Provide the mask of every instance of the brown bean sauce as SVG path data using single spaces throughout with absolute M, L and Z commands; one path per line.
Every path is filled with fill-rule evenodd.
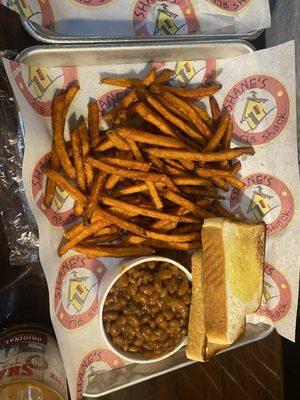
M 145 359 L 154 359 L 172 351 L 180 341 L 187 333 L 188 320 L 191 291 L 191 283 L 182 271 L 172 265 L 165 262 L 155 262 L 151 261 L 132 268 L 120 277 L 111 289 L 105 302 L 103 313 L 103 318 L 106 333 L 115 346 L 126 352 L 143 355 Z

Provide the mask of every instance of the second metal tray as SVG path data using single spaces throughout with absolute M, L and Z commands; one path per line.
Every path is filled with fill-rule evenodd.
M 204 41 L 209 40 L 232 39 L 241 40 L 253 40 L 257 38 L 262 34 L 263 30 L 256 30 L 242 34 L 238 34 L 234 32 L 229 32 L 225 30 L 217 33 L 202 33 L 191 35 L 161 36 L 88 36 L 74 36 L 61 34 L 54 31 L 52 31 L 21 16 L 21 21 L 25 29 L 32 37 L 41 42 L 52 44 L 85 44 L 83 45 L 99 43 L 100 44 L 106 43 L 110 44 L 137 43 L 143 42 L 148 43 L 152 42 L 157 43 L 167 42 L 171 40 L 184 40 L 188 41 L 193 40 L 200 40 Z

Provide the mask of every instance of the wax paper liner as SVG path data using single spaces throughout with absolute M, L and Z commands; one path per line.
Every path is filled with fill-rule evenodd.
M 295 334 L 298 292 L 300 249 L 298 244 L 300 195 L 297 150 L 294 41 L 280 46 L 232 59 L 169 63 L 160 62 L 154 63 L 157 68 L 166 67 L 176 69 L 173 84 L 183 86 L 188 84 L 195 86 L 205 82 L 217 71 L 217 80 L 223 83 L 223 88 L 217 95 L 217 100 L 233 115 L 235 143 L 252 144 L 257 152 L 254 157 L 242 157 L 242 178 L 247 187 L 242 191 L 232 189 L 228 194 L 225 204 L 235 217 L 266 221 L 268 230 L 263 297 L 260 309 L 254 316 L 248 316 L 248 320 L 255 323 L 261 321 L 273 324 L 279 333 L 290 340 L 294 340 Z M 57 89 L 65 88 L 74 81 L 78 81 L 81 88 L 70 110 L 71 120 L 82 115 L 87 116 L 87 104 L 91 97 L 97 99 L 100 111 L 110 109 L 122 96 L 125 90 L 101 84 L 100 78 L 109 75 L 145 76 L 152 64 L 135 64 L 82 67 L 35 68 L 5 60 L 5 67 L 22 114 L 25 128 L 26 149 L 23 167 L 23 179 L 28 202 L 38 224 L 40 241 L 40 258 L 48 282 L 50 298 L 50 312 L 67 372 L 72 398 L 80 397 L 88 381 L 93 374 L 120 367 L 127 363 L 108 349 L 99 325 L 97 292 L 99 288 L 101 294 L 115 273 L 119 261 L 115 259 L 103 259 L 87 260 L 85 256 L 70 251 L 61 258 L 57 254 L 57 248 L 61 241 L 64 229 L 75 221 L 72 212 L 73 200 L 58 188 L 52 207 L 47 211 L 43 205 L 45 178 L 43 170 L 47 162 L 52 140 L 51 125 L 51 100 Z M 64 134 L 68 137 L 68 126 Z
M 246 33 L 269 27 L 271 22 L 269 4 L 268 0 L 92 0 L 88 1 L 80 0 L 28 0 L 24 2 L 20 0 L 0 0 L 0 2 L 30 20 L 52 31 L 68 36 L 90 36 L 113 37 L 151 35 L 181 35 L 192 34 L 201 32 L 205 33 L 216 32 Z
M 198 8 L 201 13 L 214 16 L 223 16 L 223 18 L 228 18 L 233 20 L 233 24 L 237 33 L 243 33 L 252 31 L 258 29 L 266 28 L 271 26 L 271 18 L 269 5 L 268 1 L 264 2 L 260 0 L 199 0 L 197 3 Z

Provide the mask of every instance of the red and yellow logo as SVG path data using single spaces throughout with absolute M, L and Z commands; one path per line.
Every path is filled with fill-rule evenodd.
M 78 79 L 76 67 L 72 67 L 52 68 L 28 66 L 12 61 L 10 63 L 11 70 L 17 85 L 27 101 L 38 114 L 45 117 L 49 117 L 51 114 L 51 110 L 52 100 L 58 87 L 64 90 L 72 83 Z
M 294 214 L 294 202 L 293 197 L 289 189 L 282 181 L 275 177 L 267 174 L 259 173 L 248 175 L 242 179 L 245 185 L 244 190 L 234 188 L 231 193 L 229 201 L 229 205 L 230 211 L 235 217 L 258 221 L 264 221 L 267 225 L 267 233 L 269 236 L 274 235 L 280 232 L 288 226 L 292 219 Z
M 101 349 L 96 349 L 88 353 L 83 359 L 81 363 L 78 371 L 77 380 L 77 399 L 80 400 L 84 391 L 90 382 L 92 382 L 96 377 L 100 375 L 104 372 L 116 369 L 124 366 L 124 363 L 120 357 L 116 355 L 111 351 L 107 349 L 103 349 L 99 348 Z M 107 385 L 110 383 L 106 381 Z M 108 379 L 108 377 L 105 378 Z
M 238 12 L 245 8 L 252 0 L 207 0 L 207 1 L 215 6 L 220 9 L 226 11 L 234 12 Z
M 169 62 L 157 62 L 153 63 L 153 67 L 155 67 L 159 70 L 163 68 L 168 68 L 174 70 L 174 74 L 171 78 L 170 83 L 175 86 L 184 87 L 191 85 L 194 87 L 197 87 L 204 84 L 208 84 L 214 82 L 216 74 L 216 60 L 212 59 L 210 59 L 203 61 L 180 61 L 175 63 Z
M 109 4 L 110 3 L 115 0 L 70 0 L 73 2 L 80 5 L 90 7 L 97 7 Z
M 54 299 L 54 308 L 56 316 L 61 325 L 67 329 L 71 330 L 83 327 L 96 317 L 98 313 L 98 287 L 106 271 L 106 269 L 102 263 L 96 259 L 89 260 L 83 255 L 75 255 L 65 259 L 61 265 L 56 279 Z
M 234 124 L 234 137 L 240 142 L 255 145 L 261 145 L 272 141 L 283 131 L 287 124 L 289 117 L 290 109 L 289 98 L 287 92 L 282 83 L 272 77 L 265 75 L 254 75 L 243 79 L 234 85 L 225 97 L 223 102 L 223 106 L 232 116 Z
M 190 0 L 138 0 L 135 4 L 133 10 L 133 27 L 136 35 L 159 35 L 163 36 L 168 35 L 179 35 L 196 33 L 200 31 L 200 26 L 192 4 Z
M 50 4 L 49 0 L 0 0 L 0 4 L 1 4 L 7 7 L 25 17 L 31 21 L 43 26 L 50 30 L 55 30 L 55 23 L 53 13 Z
M 57 185 L 56 190 L 51 206 L 52 207 L 46 208 L 44 204 L 45 193 L 46 179 L 44 172 L 45 166 L 47 168 L 50 157 L 50 152 L 42 157 L 36 164 L 33 171 L 32 176 L 31 185 L 32 189 L 32 193 L 35 203 L 39 209 L 50 223 L 55 227 L 68 225 L 73 222 L 76 218 L 73 212 L 73 208 L 74 200 L 70 197 L 68 193 L 63 190 Z
M 268 317 L 274 322 L 282 320 L 288 313 L 290 309 L 291 305 L 291 291 L 290 286 L 287 280 L 281 272 L 270 263 L 266 262 L 264 268 L 264 281 L 262 301 L 261 305 L 259 309 L 256 314 Z

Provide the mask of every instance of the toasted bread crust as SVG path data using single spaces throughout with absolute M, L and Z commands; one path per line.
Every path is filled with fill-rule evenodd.
M 202 252 L 198 252 L 193 254 L 192 259 L 192 275 L 193 279 L 192 294 L 192 301 L 190 309 L 188 331 L 188 340 L 186 350 L 186 354 L 187 358 L 203 362 L 206 361 L 205 354 L 206 343 L 205 322 L 204 311 L 202 275 Z
M 222 229 L 210 227 L 202 229 L 203 263 L 203 280 L 204 298 L 205 320 L 205 325 L 208 341 L 223 344 L 227 342 L 227 313 L 226 290 L 225 259 L 224 249 L 222 245 Z
M 211 342 L 207 341 L 205 352 L 205 360 L 207 361 L 211 359 L 214 355 L 230 346 L 230 344 L 218 344 Z M 240 337 L 244 335 L 246 328 L 246 317 L 244 321 L 244 322 L 241 326 L 234 340 L 234 342 L 238 340 Z
M 266 223 L 262 222 L 259 227 L 259 230 L 256 235 L 256 239 L 258 248 L 258 252 L 259 256 L 260 256 L 259 261 L 261 268 L 261 276 L 260 285 L 258 288 L 259 296 L 257 296 L 257 301 L 255 305 L 254 304 L 252 309 L 246 309 L 246 314 L 251 313 L 253 313 L 257 311 L 261 304 L 263 290 L 264 272 L 265 251 L 266 235 L 266 229 L 265 224 Z

